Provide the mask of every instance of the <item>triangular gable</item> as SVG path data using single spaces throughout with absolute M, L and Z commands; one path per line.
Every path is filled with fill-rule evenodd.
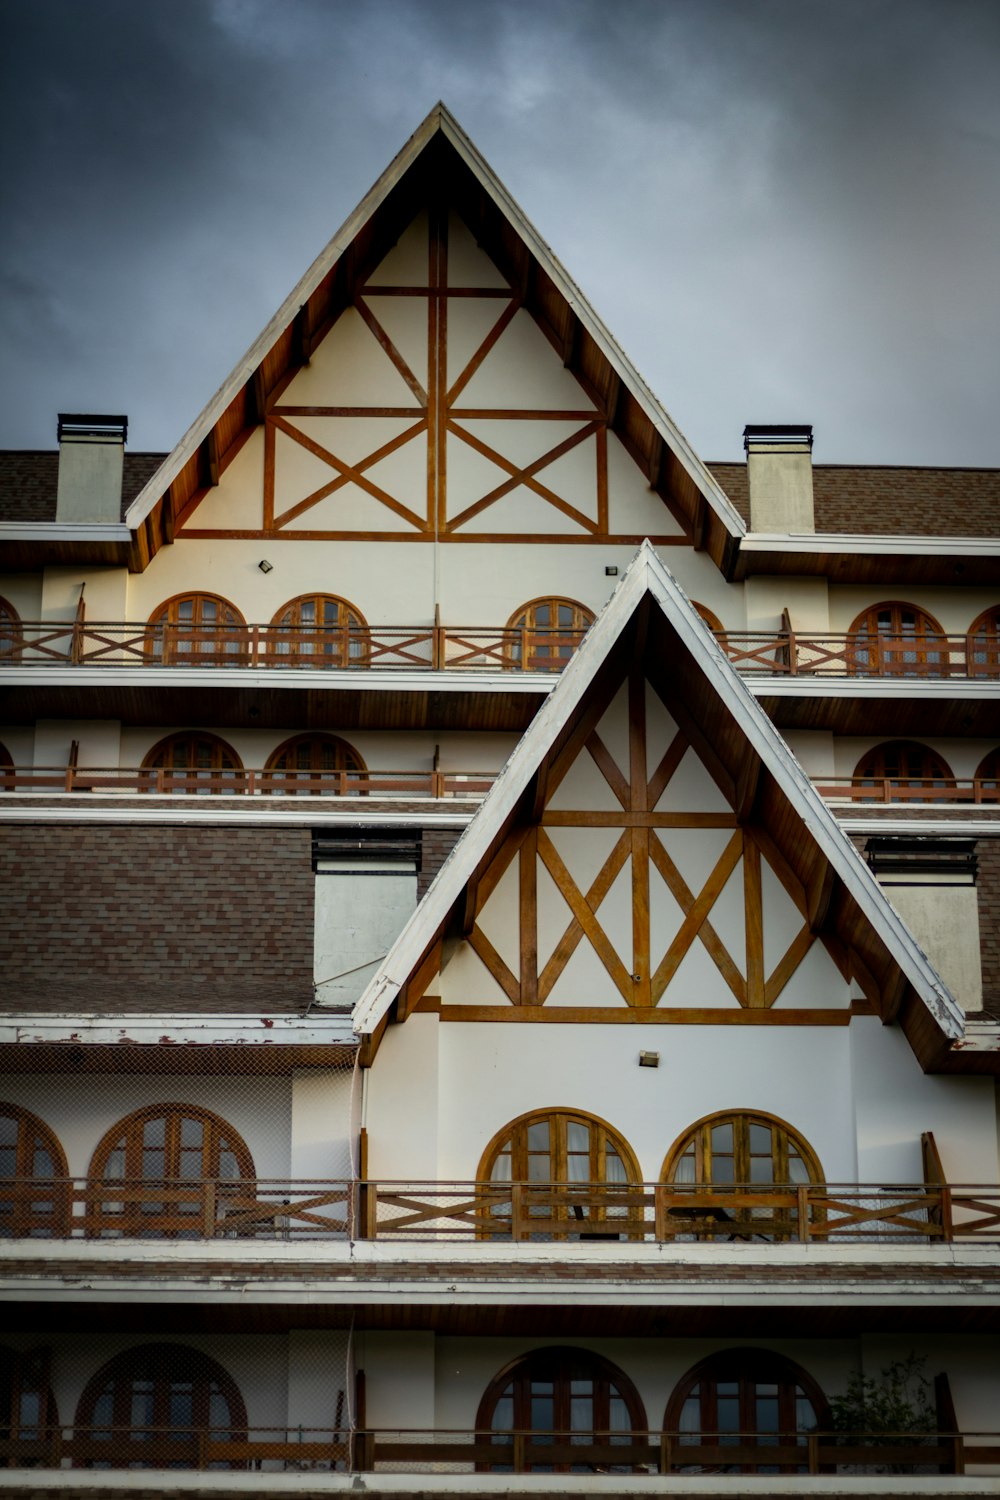
M 393 245 L 423 207 L 449 198 L 502 274 L 497 276 L 497 296 L 510 294 L 511 327 L 501 330 L 508 342 L 539 340 L 550 359 L 555 350 L 568 388 L 587 395 L 573 404 L 589 409 L 523 460 L 511 461 L 469 423 L 447 439 L 464 464 L 455 481 L 469 485 L 470 501 L 458 522 L 474 534 L 484 498 L 498 530 L 512 535 L 528 525 L 560 536 L 576 526 L 596 536 L 612 532 L 600 493 L 582 507 L 573 504 L 586 443 L 593 451 L 595 472 L 608 472 L 600 446 L 610 436 L 628 452 L 661 505 L 662 525 L 653 510 L 633 532 L 644 537 L 677 528 L 725 568 L 745 528 L 741 518 L 508 193 L 443 106 L 437 105 L 282 305 L 269 324 L 129 509 L 126 519 L 135 537 L 133 566 L 142 569 L 161 544 L 172 540 L 270 413 L 275 404 L 348 312 L 341 337 L 351 339 L 350 323 L 367 324 L 385 346 L 385 377 L 399 388 L 391 405 L 401 413 L 433 400 L 405 353 L 420 342 L 420 328 L 407 328 L 399 306 L 392 310 L 397 336 L 386 338 L 382 317 L 393 300 L 370 283 L 363 299 L 357 291 L 377 269 L 381 285 L 397 267 Z M 299 414 L 282 418 L 280 438 L 298 446 L 303 488 L 298 504 L 309 510 L 327 500 L 323 525 L 342 513 L 349 494 L 364 514 L 379 517 L 379 505 L 393 513 L 402 534 L 420 529 L 422 518 L 396 497 L 391 451 L 378 464 L 379 474 L 331 465 L 330 448 Z M 477 393 L 474 368 L 462 393 L 471 409 L 490 411 L 489 390 L 504 391 L 503 379 Z M 298 535 L 305 524 L 288 504 L 283 513 Z M 274 456 L 270 449 L 262 460 L 266 486 Z M 409 441 L 402 426 L 386 443 Z M 478 488 L 492 465 L 495 483 Z
M 962 1067 L 963 1014 L 793 757 L 648 542 L 639 553 L 356 1008 L 355 1030 L 375 1038 L 392 1014 L 402 1020 L 442 968 L 442 949 L 457 937 L 484 963 L 497 997 L 525 1004 L 524 984 L 543 983 L 547 993 L 527 996 L 529 1003 L 551 1004 L 559 966 L 582 965 L 576 977 L 580 995 L 587 995 L 586 949 L 596 952 L 626 1005 L 659 1005 L 680 967 L 722 974 L 741 1008 L 777 1006 L 789 975 L 825 950 L 885 1021 L 898 1019 L 925 1069 Z M 639 838 L 660 839 L 651 810 L 670 810 L 665 827 L 692 806 L 700 810 L 704 844 L 686 844 L 683 859 L 672 857 L 668 840 L 648 866 L 657 873 L 644 888 L 647 907 L 657 904 L 654 924 L 636 918 L 636 949 L 618 929 L 603 934 L 612 953 L 603 953 L 598 915 Z M 489 897 L 516 903 L 537 865 L 517 859 L 528 875 L 511 878 L 513 851 L 525 845 L 544 851 L 538 910 L 547 901 L 546 947 L 528 974 L 516 974 L 517 960 L 485 916 Z M 556 830 L 572 774 L 578 777 L 568 801 L 590 797 L 594 826 L 637 825 L 625 843 L 574 855 L 577 873 L 567 880 L 567 850 Z M 642 683 L 644 723 L 657 719 L 663 754 L 651 765 L 648 748 L 631 752 L 608 709 L 622 690 L 636 701 Z M 747 890 L 756 890 L 775 916 L 766 934 L 754 933 L 748 918 L 742 952 L 723 909 L 747 902 Z M 705 940 L 703 910 L 720 899 L 721 956 Z M 639 817 L 601 815 L 603 806 L 627 809 L 638 784 L 647 810 Z M 643 905 L 632 886 L 609 919 L 610 928 Z M 567 904 L 588 942 L 557 920 L 558 900 Z M 698 944 L 678 938 L 684 923 L 699 926 Z M 987 1072 L 997 1060 L 980 1056 L 968 1065 Z M 654 929 L 662 951 L 652 951 Z M 594 733 L 607 720 L 606 737 Z

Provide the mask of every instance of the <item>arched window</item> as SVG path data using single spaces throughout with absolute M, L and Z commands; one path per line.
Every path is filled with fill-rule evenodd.
M 529 1112 L 507 1125 L 490 1141 L 479 1167 L 478 1180 L 483 1183 L 528 1185 L 521 1193 L 522 1225 L 511 1225 L 512 1205 L 506 1193 L 487 1205 L 498 1235 L 529 1234 L 532 1239 L 616 1239 L 630 1232 L 630 1209 L 625 1188 L 641 1180 L 638 1164 L 629 1144 L 605 1121 L 580 1111 L 560 1110 Z
M 995 677 L 1000 676 L 1000 604 L 985 611 L 974 621 L 968 633 L 966 643 L 967 668 L 969 675 Z
M 50 1462 L 47 1437 L 58 1427 L 58 1414 L 49 1384 L 49 1350 L 41 1348 L 20 1352 L 0 1346 L 0 1468 L 22 1468 Z
M 125 1117 L 108 1131 L 94 1151 L 89 1174 L 88 1230 L 89 1234 L 151 1238 L 198 1238 L 211 1229 L 227 1184 L 257 1177 L 252 1156 L 241 1136 L 222 1118 L 198 1106 L 172 1103 L 148 1106 Z M 155 1189 L 171 1189 L 169 1198 L 156 1198 Z M 94 1188 L 108 1188 L 108 1197 L 96 1197 Z
M 347 742 L 331 734 L 315 733 L 293 737 L 278 747 L 268 759 L 265 771 L 268 790 L 291 795 L 328 793 L 345 795 L 359 792 L 358 782 L 368 776 L 362 756 Z
M 873 797 L 859 800 L 888 801 L 954 801 L 948 794 L 955 784 L 953 775 L 945 760 L 927 746 L 913 741 L 897 740 L 876 745 L 860 759 L 854 771 L 853 783 L 856 788 L 873 787 Z
M 172 597 L 159 606 L 150 617 L 146 638 L 146 655 L 167 664 L 212 665 L 239 665 L 246 661 L 248 646 L 246 623 L 241 613 L 227 599 L 208 593 L 192 592 Z
M 0 663 L 7 664 L 20 658 L 23 645 L 23 631 L 21 621 L 17 611 L 5 598 L 0 597 Z
M 342 597 L 319 593 L 300 596 L 288 602 L 273 617 L 267 639 L 267 653 L 273 664 L 332 668 L 367 665 L 369 657 L 370 644 L 367 624 L 357 609 Z
M 56 1136 L 42 1120 L 19 1105 L 0 1103 L 0 1237 L 58 1237 L 67 1234 L 69 1210 L 67 1187 L 68 1170 L 64 1153 Z
M 977 801 L 988 802 L 1000 802 L 1000 746 L 987 754 L 980 763 L 975 774 L 976 789 L 975 794 Z
M 830 1427 L 830 1411 L 820 1387 L 801 1367 L 784 1357 L 763 1349 L 743 1348 L 721 1351 L 698 1363 L 683 1376 L 669 1399 L 663 1420 L 664 1432 L 679 1434 L 676 1467 L 686 1473 L 794 1473 L 808 1470 L 804 1453 L 802 1463 L 768 1461 L 767 1449 L 804 1446 L 808 1432 Z M 747 1463 L 726 1464 L 725 1448 L 736 1446 L 760 1448 L 761 1459 Z M 681 1455 L 684 1447 L 706 1449 L 686 1463 Z
M 708 607 L 695 600 L 691 600 L 692 606 L 704 622 L 708 625 L 709 629 L 718 635 L 722 635 L 724 631 L 721 621 Z
M 200 1439 L 210 1439 L 213 1443 L 246 1442 L 246 1407 L 236 1383 L 223 1367 L 201 1351 L 185 1346 L 165 1343 L 145 1345 L 125 1351 L 108 1362 L 91 1380 L 82 1393 L 76 1412 L 77 1467 L 91 1468 L 152 1468 L 191 1469 L 199 1466 Z M 241 1460 L 212 1459 L 206 1466 L 211 1470 L 245 1468 Z
M 142 763 L 142 770 L 160 773 L 155 778 L 143 779 L 143 789 L 152 791 L 206 793 L 214 791 L 241 791 L 244 783 L 244 769 L 238 756 L 229 744 L 214 734 L 203 731 L 186 731 L 166 736 L 147 753 Z
M 800 1184 L 824 1181 L 821 1166 L 812 1148 L 792 1127 L 776 1117 L 760 1111 L 719 1112 L 702 1118 L 682 1134 L 667 1153 L 661 1174 L 662 1182 L 680 1185 L 702 1185 L 720 1189 L 766 1190 L 769 1185 Z M 797 1216 L 795 1208 L 733 1204 L 730 1208 L 722 1202 L 704 1214 L 705 1237 L 785 1238 L 792 1230 Z M 686 1208 L 682 1201 L 668 1211 L 680 1219 L 703 1217 L 697 1208 Z
M 574 1463 L 572 1448 L 598 1444 L 608 1449 L 629 1444 L 633 1432 L 641 1443 L 646 1437 L 646 1416 L 638 1392 L 627 1376 L 608 1360 L 583 1349 L 559 1347 L 539 1349 L 509 1364 L 492 1380 L 479 1405 L 475 1426 L 481 1443 L 491 1455 L 477 1463 L 478 1471 L 556 1473 L 631 1472 L 630 1464 L 610 1462 L 611 1456 Z
M 507 623 L 508 659 L 528 671 L 560 671 L 576 650 L 587 628 L 593 623 L 594 615 L 587 607 L 574 600 L 555 597 L 544 597 L 523 605 Z
M 896 676 L 941 676 L 947 674 L 949 666 L 947 643 L 940 625 L 926 611 L 905 602 L 891 601 L 869 607 L 852 623 L 847 658 L 850 670 L 857 675 Z

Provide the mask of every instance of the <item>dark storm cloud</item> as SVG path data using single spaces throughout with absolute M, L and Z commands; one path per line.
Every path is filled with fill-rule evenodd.
M 1000 463 L 996 401 L 1000 340 L 995 249 L 1000 208 L 1000 6 L 985 0 L 517 0 L 144 0 L 6 0 L 0 112 L 4 233 L 0 246 L 4 383 L 0 443 L 51 446 L 57 409 L 129 410 L 132 447 L 171 447 L 308 264 L 434 102 L 443 98 L 511 189 L 695 445 L 709 458 L 735 454 L 744 420 L 814 420 L 818 458 L 969 463 Z

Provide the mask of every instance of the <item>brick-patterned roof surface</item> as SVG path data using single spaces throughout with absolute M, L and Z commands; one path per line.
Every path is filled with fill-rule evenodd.
M 974 536 L 1000 536 L 1000 469 L 941 469 L 892 466 L 815 465 L 813 470 L 816 528 L 821 533 Z M 56 451 L 12 450 L 0 452 L 0 521 L 43 522 L 55 520 L 58 455 Z M 160 453 L 125 453 L 121 515 L 168 456 Z M 746 463 L 708 463 L 708 467 L 744 520 L 749 524 L 749 498 Z
M 55 521 L 58 466 L 58 453 L 54 451 L 26 450 L 0 451 L 0 522 L 44 523 Z M 125 453 L 124 462 L 121 508 L 122 515 L 168 455 L 161 453 Z
M 816 532 L 822 533 L 922 535 L 977 537 L 1000 537 L 1000 469 L 942 469 L 890 466 L 814 465 L 813 476 Z M 749 495 L 746 463 L 709 463 L 708 467 L 745 521 L 749 524 Z

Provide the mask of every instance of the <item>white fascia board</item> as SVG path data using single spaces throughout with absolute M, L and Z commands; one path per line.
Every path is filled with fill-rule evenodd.
M 436 106 L 406 143 L 389 166 L 317 257 L 281 305 L 270 321 L 183 436 L 157 472 L 135 498 L 124 517 L 128 526 L 135 530 L 151 511 L 155 503 L 188 462 L 207 433 L 256 369 L 304 303 L 355 238 L 372 214 L 424 149 L 439 127 L 440 106 Z
M 936 680 L 913 677 L 863 678 L 817 674 L 786 675 L 770 677 L 747 674 L 740 675 L 754 697 L 802 697 L 831 699 L 842 698 L 875 699 L 882 701 L 888 699 L 942 699 L 983 700 L 1000 699 L 1000 682 L 948 677 Z
M 930 819 L 917 819 L 897 815 L 882 819 L 872 816 L 838 816 L 837 823 L 848 834 L 888 834 L 896 836 L 934 836 L 938 835 L 987 836 L 1000 834 L 1000 818 L 993 820 L 980 816 L 968 814 L 967 806 L 945 807 L 935 808 L 936 816 Z M 838 807 L 855 805 L 845 801 L 837 803 Z M 955 815 L 949 819 L 949 812 Z
M 553 691 L 515 749 L 477 814 L 398 938 L 381 969 L 356 1003 L 354 1026 L 358 1034 L 369 1034 L 379 1024 L 475 869 L 477 862 L 526 788 L 544 754 L 579 705 L 589 685 L 644 595 L 649 592 L 782 791 L 865 916 L 869 919 L 946 1036 L 954 1040 L 963 1036 L 964 1014 L 903 923 L 794 756 L 691 605 L 679 583 L 646 540 Z
M 185 806 L 179 796 L 131 793 L 117 794 L 110 788 L 106 794 L 115 797 L 115 806 L 88 807 L 87 803 L 92 794 L 17 793 L 17 806 L 8 806 L 0 799 L 0 823 L 66 823 L 242 826 L 246 825 L 328 827 L 384 826 L 465 828 L 481 804 L 482 796 L 447 798 L 447 811 L 441 811 L 442 801 L 407 797 L 408 811 L 371 811 L 355 798 L 330 799 L 325 806 L 285 812 L 267 808 L 265 798 L 239 797 L 222 806 Z
M 268 324 L 130 507 L 124 520 L 134 530 L 151 511 L 155 503 L 193 455 L 205 435 L 249 378 L 318 284 L 351 243 L 369 218 L 438 132 L 445 136 L 557 286 L 674 454 L 730 532 L 737 537 L 745 535 L 745 523 L 720 486 L 639 375 L 548 246 L 445 107 L 437 104 L 313 263 Z
M 943 554 L 976 557 L 1000 557 L 1000 538 L 973 538 L 965 537 L 810 533 L 804 534 L 749 532 L 742 538 L 740 550 L 744 553 L 779 551 L 790 554 L 855 554 L 876 556 L 905 555 L 938 557 Z
M 42 522 L 38 523 L 4 522 L 0 524 L 0 546 L 5 542 L 46 541 L 85 542 L 90 541 L 130 543 L 133 531 L 125 523 L 76 523 Z
M 160 1045 L 237 1043 L 243 1046 L 288 1043 L 299 1045 L 355 1045 L 349 1013 L 310 1015 L 307 1020 L 290 1015 L 147 1015 L 81 1014 L 69 1010 L 63 1015 L 47 1013 L 39 1015 L 22 1014 L 0 1018 L 0 1044 L 152 1044 Z
M 35 665 L 27 655 L 17 665 L 0 667 L 0 686 L 38 685 L 106 687 L 111 683 L 134 687 L 151 687 L 234 689 L 345 689 L 353 692 L 476 693 L 545 696 L 552 690 L 560 674 L 520 673 L 487 671 L 364 669 L 283 668 L 146 666 L 131 666 L 109 661 L 101 665 L 48 666 L 42 659 Z M 133 630 L 140 634 L 146 627 L 138 624 Z M 73 622 L 64 622 L 67 633 Z M 30 642 L 22 649 L 30 653 Z
M 516 805 L 550 745 L 576 710 L 593 676 L 604 661 L 644 594 L 643 558 L 653 550 L 647 541 L 635 556 L 596 621 L 592 625 L 556 685 L 505 764 L 470 825 L 441 868 L 425 898 L 409 918 L 378 974 L 374 976 L 355 1006 L 355 1030 L 361 1035 L 371 1033 L 383 1018 L 453 902 L 457 900 L 474 871 L 481 852 Z
M 549 246 L 455 120 L 443 106 L 439 106 L 441 130 L 544 269 L 649 419 L 732 535 L 742 538 L 747 530 L 744 521 L 716 480 L 660 403 Z

